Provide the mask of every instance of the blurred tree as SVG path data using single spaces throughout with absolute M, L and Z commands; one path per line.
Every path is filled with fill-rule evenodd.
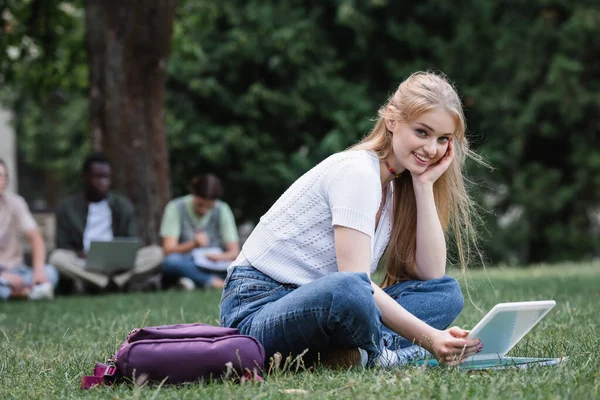
M 593 1 L 459 0 L 453 3 L 442 0 L 334 0 L 322 1 L 300 0 L 179 0 L 173 29 L 172 52 L 167 68 L 166 122 L 174 192 L 181 195 L 191 174 L 214 171 L 226 181 L 226 197 L 240 220 L 256 220 L 296 177 L 333 152 L 346 148 L 368 131 L 377 108 L 400 81 L 415 70 L 434 69 L 446 72 L 455 82 L 464 99 L 470 137 L 476 148 L 497 168 L 493 171 L 473 167 L 472 174 L 481 204 L 493 211 L 486 216 L 485 250 L 493 261 L 535 262 L 585 258 L 600 253 L 600 240 L 591 225 L 600 203 L 600 153 L 597 136 L 600 119 L 600 84 L 599 43 L 600 11 Z M 19 145 L 33 162 L 60 170 L 63 177 L 74 176 L 80 153 L 90 148 L 86 127 L 88 112 L 85 106 L 87 62 L 82 47 L 83 18 L 72 12 L 82 8 L 73 2 L 42 18 L 31 10 L 43 2 L 33 1 L 12 3 L 16 21 L 32 21 L 31 15 L 36 14 L 38 23 L 11 23 L 10 46 L 24 49 L 18 58 L 0 62 L 0 75 L 5 74 L 22 109 L 18 115 Z M 40 146 L 40 138 L 52 132 L 53 141 Z M 49 49 L 33 57 L 27 48 Z
M 174 178 L 178 188 L 183 186 L 184 171 L 215 169 L 234 185 L 233 203 L 254 219 L 299 175 L 328 154 L 344 149 L 370 128 L 368 119 L 396 84 L 413 71 L 423 69 L 443 70 L 455 81 L 464 99 L 472 143 L 497 167 L 494 171 L 472 168 L 481 203 L 493 211 L 485 217 L 490 236 L 483 234 L 485 247 L 493 261 L 540 262 L 592 256 L 600 251 L 600 242 L 591 225 L 600 201 L 598 153 L 595 149 L 600 113 L 598 91 L 600 71 L 597 64 L 599 11 L 592 2 L 532 2 L 464 0 L 452 3 L 441 0 L 392 2 L 384 1 L 275 2 L 230 0 L 226 2 L 182 2 L 174 39 L 175 52 L 169 75 L 169 124 L 172 154 L 177 154 Z M 566 133 L 575 129 L 576 135 Z
M 326 156 L 350 145 L 369 128 L 374 106 L 366 92 L 367 81 L 349 81 L 340 74 L 345 62 L 329 37 L 328 30 L 333 28 L 337 5 L 333 2 L 238 0 L 220 2 L 186 0 L 179 2 L 173 40 L 173 55 L 169 64 L 168 95 L 168 127 L 174 186 L 177 192 L 182 193 L 191 174 L 203 171 L 213 171 L 225 179 L 227 200 L 238 212 L 238 217 L 255 221 L 296 178 Z
M 83 43 L 84 27 L 83 20 L 84 12 L 81 4 L 70 2 L 53 2 L 8 0 L 0 4 L 0 96 L 4 105 L 12 108 L 15 116 L 13 121 L 18 138 L 17 142 L 20 157 L 28 164 L 46 175 L 46 179 L 65 185 L 68 191 L 75 190 L 79 182 L 79 168 L 86 154 L 90 152 L 87 116 L 87 84 L 88 76 L 87 61 Z M 31 196 L 44 198 L 44 187 L 34 187 Z
M 170 52 L 175 0 L 156 0 L 140 2 L 135 0 L 125 0 L 117 2 L 107 2 L 103 0 L 87 0 L 86 5 L 86 44 L 89 66 L 90 126 L 94 149 L 105 151 L 112 163 L 115 188 L 129 197 L 135 205 L 140 236 L 148 243 L 158 243 L 159 226 L 164 206 L 170 199 L 170 184 L 163 107 L 167 60 Z
M 458 58 L 464 65 L 447 72 L 470 81 L 465 87 L 470 103 L 470 116 L 476 131 L 484 133 L 486 138 L 480 149 L 498 169 L 491 174 L 484 171 L 488 189 L 487 196 L 495 212 L 487 225 L 493 234 L 488 250 L 493 259 L 532 263 L 590 257 L 600 254 L 600 238 L 593 225 L 600 202 L 600 151 L 598 137 L 600 126 L 600 65 L 597 61 L 600 56 L 600 9 L 597 2 L 569 1 L 552 2 L 540 0 L 526 3 L 506 0 L 490 3 L 487 8 L 480 8 L 478 32 L 486 32 L 472 44 L 482 43 L 468 52 L 461 52 Z

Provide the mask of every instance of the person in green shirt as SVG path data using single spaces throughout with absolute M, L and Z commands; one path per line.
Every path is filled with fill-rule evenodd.
M 177 281 L 182 288 L 192 290 L 196 287 L 211 288 L 223 288 L 227 266 L 238 256 L 240 249 L 236 223 L 232 212 L 228 204 L 220 200 L 223 194 L 221 181 L 213 173 L 192 177 L 189 188 L 191 193 L 173 200 L 165 207 L 160 230 L 165 257 L 162 264 L 165 281 Z

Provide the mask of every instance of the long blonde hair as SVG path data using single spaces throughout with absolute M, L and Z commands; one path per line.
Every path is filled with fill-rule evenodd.
M 470 150 L 465 133 L 466 125 L 461 102 L 455 89 L 444 75 L 430 72 L 416 72 L 401 83 L 396 91 L 378 111 L 378 118 L 371 132 L 350 150 L 369 149 L 375 151 L 382 160 L 392 153 L 392 136 L 385 123 L 386 118 L 408 123 L 412 122 L 422 114 L 435 108 L 442 108 L 449 112 L 455 120 L 456 128 L 454 135 L 454 158 L 446 172 L 435 182 L 433 188 L 436 207 L 441 224 L 446 235 L 452 232 L 460 269 L 464 271 L 469 261 L 469 256 L 474 248 L 478 254 L 476 232 L 474 227 L 475 205 L 467 192 L 462 171 L 467 157 L 471 158 L 483 165 L 487 165 L 480 156 Z M 388 286 L 405 280 L 416 279 L 416 245 L 417 209 L 411 174 L 405 171 L 399 178 L 394 180 L 394 217 L 389 243 L 384 255 L 385 267 L 385 276 L 382 286 Z

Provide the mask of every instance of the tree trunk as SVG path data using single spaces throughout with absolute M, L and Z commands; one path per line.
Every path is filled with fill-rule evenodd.
M 167 61 L 170 51 L 175 4 L 175 0 L 86 0 L 86 43 L 88 59 L 90 84 L 90 126 L 94 150 L 105 152 L 111 162 L 113 173 L 113 188 L 127 196 L 135 206 L 139 235 L 146 244 L 158 242 L 159 225 L 164 206 L 170 197 L 169 167 L 163 109 Z

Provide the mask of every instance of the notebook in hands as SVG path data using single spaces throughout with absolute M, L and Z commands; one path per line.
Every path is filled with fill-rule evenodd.
M 208 248 L 197 248 L 192 250 L 192 254 L 194 261 L 195 265 L 202 268 L 219 272 L 223 272 L 227 270 L 232 261 L 213 261 L 208 258 L 207 255 L 214 254 L 219 254 L 223 253 L 223 249 L 216 247 L 210 247 Z
M 506 357 L 506 354 L 557 304 L 552 300 L 547 301 L 539 301 L 504 303 L 497 304 L 470 332 L 468 338 L 479 338 L 483 344 L 483 351 L 468 358 L 460 365 L 461 369 L 475 370 L 494 369 L 502 369 L 510 367 L 516 367 L 525 368 L 531 365 L 550 365 L 559 363 L 563 359 L 557 358 Z M 433 366 L 438 364 L 436 360 L 427 360 L 427 365 Z
M 133 237 L 117 237 L 110 241 L 91 241 L 90 248 L 85 261 L 85 269 L 98 272 L 109 275 L 128 270 L 134 267 L 137 252 L 140 247 L 140 242 L 139 238 Z

